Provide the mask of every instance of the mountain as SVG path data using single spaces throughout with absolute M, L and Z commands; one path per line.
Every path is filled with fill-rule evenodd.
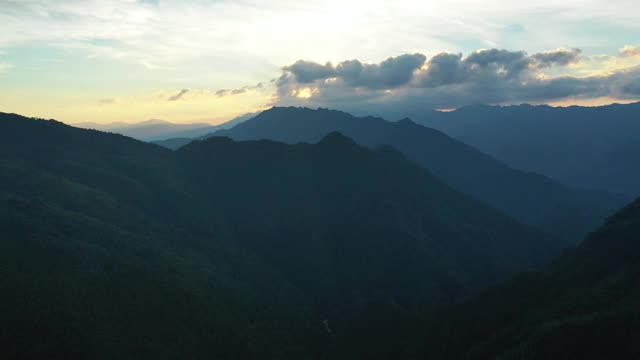
M 183 146 L 184 146 L 197 139 L 192 138 L 184 138 L 181 137 L 177 138 L 171 138 L 163 140 L 161 140 L 151 141 L 151 143 L 158 145 L 171 150 L 176 150 Z
M 538 268 L 559 251 L 561 243 L 508 217 L 473 198 L 457 192 L 387 145 L 371 150 L 338 133 L 329 134 L 316 144 L 288 145 L 271 141 L 238 142 L 218 137 L 192 143 L 175 152 L 120 135 L 70 127 L 56 121 L 29 119 L 10 114 L 0 114 L 0 272 L 1 305 L 0 351 L 4 358 L 244 358 L 326 358 L 338 351 L 345 333 L 337 331 L 377 301 L 416 310 L 452 300 L 485 284 L 498 281 L 517 271 Z
M 258 114 L 259 113 L 248 113 L 237 117 L 227 122 L 217 125 L 212 125 L 204 123 L 178 124 L 169 122 L 162 120 L 153 119 L 137 123 L 130 123 L 118 122 L 103 124 L 99 124 L 91 122 L 72 124 L 72 126 L 88 129 L 92 129 L 125 135 L 139 140 L 162 143 L 166 139 L 171 139 L 167 144 L 173 144 L 176 140 L 173 139 L 189 139 L 201 137 L 222 129 L 227 129 L 236 125 Z
M 374 148 L 383 145 L 390 145 L 406 155 L 409 159 L 430 170 L 433 174 L 460 191 L 470 194 L 527 224 L 533 225 L 550 233 L 563 238 L 569 243 L 575 244 L 588 232 L 598 227 L 607 216 L 627 202 L 630 198 L 596 191 L 584 191 L 569 188 L 541 175 L 516 170 L 439 131 L 416 124 L 408 119 L 397 122 L 390 122 L 374 117 L 359 118 L 343 112 L 324 109 L 313 110 L 304 108 L 274 108 L 232 128 L 216 132 L 215 136 L 227 136 L 236 140 L 269 139 L 290 143 L 306 142 L 315 143 L 332 131 L 338 131 L 352 138 L 360 144 Z
M 226 122 L 216 126 L 216 130 L 229 129 L 254 117 L 260 114 L 262 112 L 260 111 L 256 112 L 254 112 L 246 113 Z
M 520 274 L 506 283 L 493 287 L 477 296 L 440 311 L 429 319 L 428 331 L 418 336 L 420 357 L 414 354 L 415 358 L 462 359 L 632 359 L 640 357 L 640 215 L 640 199 L 607 220 L 606 224 L 588 237 L 578 248 L 559 259 L 544 271 Z
M 129 126 L 136 125 L 131 123 L 123 122 L 115 122 L 105 123 L 85 122 L 80 123 L 75 123 L 70 125 L 81 128 L 100 130 L 103 131 L 107 131 L 114 128 L 121 128 Z M 147 121 L 153 122 L 153 119 Z M 162 121 L 161 119 L 156 121 Z
M 219 130 L 230 129 L 236 125 L 246 121 L 260 114 L 260 112 L 256 112 L 252 113 L 247 113 L 222 124 L 209 128 L 205 134 L 201 134 L 197 136 L 188 137 L 190 136 L 180 137 L 166 138 L 162 140 L 151 141 L 156 144 L 172 150 L 175 150 L 189 143 L 195 139 L 203 139 L 211 136 L 214 132 Z
M 607 190 L 636 196 L 640 195 L 640 170 L 636 164 L 636 159 L 640 158 L 640 103 L 624 105 L 617 104 L 598 107 L 559 107 L 522 105 L 518 106 L 492 106 L 480 105 L 464 107 L 456 111 L 446 113 L 432 112 L 414 115 L 414 119 L 422 124 L 438 129 L 516 168 L 543 174 L 575 187 Z
M 205 123 L 183 124 L 177 124 L 161 120 L 154 119 L 136 123 L 124 123 L 120 122 L 103 124 L 89 123 L 84 123 L 72 124 L 73 126 L 82 128 L 98 130 L 121 134 L 141 140 L 146 141 L 151 141 L 177 137 L 195 137 L 212 131 L 215 127 Z

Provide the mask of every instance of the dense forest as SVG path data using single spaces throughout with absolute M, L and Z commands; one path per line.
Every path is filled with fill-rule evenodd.
M 640 0 L 537 1 L 485 0 L 430 1 L 288 0 L 0 0 L 0 360 L 640 360 Z
M 502 359 L 635 359 L 640 355 L 640 201 L 639 199 L 608 219 L 605 225 L 587 237 L 579 247 L 557 259 L 542 272 L 523 273 L 457 305 L 451 306 L 429 319 L 427 332 L 422 337 L 422 350 L 429 358 Z
M 50 353 L 111 358 L 135 354 L 158 357 L 215 355 L 225 357 L 258 357 L 267 354 L 322 354 L 329 350 L 330 329 L 374 302 L 387 300 L 412 309 L 447 301 L 520 270 L 536 268 L 561 250 L 557 240 L 514 220 L 464 194 L 458 193 L 389 147 L 371 151 L 334 132 L 316 145 L 288 145 L 267 141 L 237 143 L 222 137 L 194 143 L 175 152 L 118 135 L 73 128 L 54 121 L 34 120 L 4 114 L 1 124 L 2 244 L 3 286 L 5 318 L 4 348 L 32 352 L 35 357 Z M 38 347 L 28 345 L 33 338 L 40 339 Z
M 0 345 L 3 358 L 172 359 L 176 358 L 271 359 L 548 358 L 551 353 L 566 358 L 630 357 L 638 355 L 638 266 L 640 223 L 640 202 L 622 209 L 575 249 L 565 249 L 566 241 L 523 223 L 449 186 L 391 146 L 364 147 L 336 131 L 313 143 L 287 144 L 264 140 L 238 142 L 222 136 L 196 141 L 174 151 L 119 135 L 74 128 L 53 120 L 30 119 L 10 114 L 0 114 L 0 251 Z

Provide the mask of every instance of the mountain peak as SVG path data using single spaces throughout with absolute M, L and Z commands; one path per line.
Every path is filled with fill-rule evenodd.
M 402 125 L 416 125 L 416 123 L 410 119 L 406 117 L 401 120 L 398 121 L 397 124 Z
M 320 141 L 318 143 L 319 145 L 342 146 L 355 146 L 356 142 L 352 139 L 348 137 L 337 131 L 333 131 L 327 135 Z
M 352 116 L 352 115 L 339 110 L 332 109 L 320 107 L 316 109 L 311 108 L 307 107 L 293 107 L 295 106 L 281 107 L 275 106 L 271 108 L 262 112 L 262 114 L 268 115 L 269 114 L 282 114 L 282 113 L 294 115 L 315 114 L 333 115 Z

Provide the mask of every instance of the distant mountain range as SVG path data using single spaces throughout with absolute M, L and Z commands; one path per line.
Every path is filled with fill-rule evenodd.
M 0 257 L 1 321 L 0 346 L 3 358 L 284 358 L 350 358 L 348 348 L 363 350 L 363 344 L 349 341 L 353 330 L 348 327 L 366 317 L 371 321 L 385 321 L 386 307 L 380 313 L 376 304 L 388 304 L 412 312 L 450 301 L 519 271 L 536 269 L 560 252 L 565 243 L 520 223 L 476 199 L 456 191 L 391 147 L 364 148 L 340 133 L 330 132 L 314 144 L 289 145 L 266 140 L 239 142 L 221 136 L 195 142 L 174 151 L 119 135 L 71 127 L 52 120 L 36 120 L 0 113 Z
M 212 125 L 204 123 L 198 123 L 184 124 L 172 123 L 167 121 L 154 119 L 136 123 L 115 122 L 111 123 L 103 124 L 89 122 L 72 124 L 72 126 L 81 128 L 92 129 L 120 134 L 144 141 L 159 141 L 167 139 L 182 138 L 197 138 L 222 129 L 226 129 L 236 125 L 258 114 L 259 113 L 247 113 L 222 124 L 216 125 Z
M 640 195 L 640 168 L 637 164 L 640 157 L 640 103 L 624 105 L 617 104 L 598 107 L 559 107 L 522 105 L 518 106 L 490 106 L 484 105 L 468 106 L 452 112 L 434 112 L 415 114 L 412 118 L 421 124 L 438 129 L 494 157 L 515 168 L 540 173 L 574 187 L 608 190 L 614 192 L 621 192 L 636 196 Z
M 391 145 L 413 161 L 429 170 L 435 175 L 458 190 L 470 194 L 527 224 L 533 225 L 562 238 L 569 244 L 577 242 L 588 232 L 598 227 L 605 217 L 630 200 L 630 197 L 615 195 L 604 192 L 571 189 L 547 177 L 514 169 L 436 130 L 416 124 L 407 119 L 397 122 L 390 122 L 374 117 L 359 118 L 343 112 L 324 109 L 314 110 L 303 108 L 274 108 L 234 127 L 216 132 L 212 136 L 226 136 L 239 141 L 247 140 L 268 139 L 289 143 L 307 142 L 314 143 L 333 131 L 338 131 L 352 138 L 360 144 L 374 148 L 383 145 Z

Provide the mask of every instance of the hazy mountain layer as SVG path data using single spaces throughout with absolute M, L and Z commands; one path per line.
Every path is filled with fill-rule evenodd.
M 222 129 L 226 129 L 234 126 L 258 114 L 259 113 L 248 113 L 237 117 L 227 122 L 217 125 L 212 125 L 205 123 L 197 123 L 185 124 L 173 123 L 161 120 L 150 120 L 137 123 L 128 123 L 120 122 L 101 124 L 91 122 L 72 124 L 75 127 L 98 130 L 125 135 L 139 140 L 162 143 L 164 139 L 187 139 L 198 138 Z M 173 143 L 171 140 L 168 144 L 163 146 L 170 147 Z
M 628 197 L 593 191 L 583 191 L 569 188 L 541 175 L 515 170 L 485 154 L 436 130 L 418 125 L 407 119 L 397 122 L 388 122 L 376 117 L 358 118 L 342 112 L 323 109 L 315 110 L 300 108 L 273 108 L 248 121 L 227 130 L 219 131 L 214 135 L 227 136 L 237 140 L 268 139 L 290 143 L 305 142 L 315 143 L 332 131 L 338 131 L 352 138 L 358 143 L 374 148 L 381 145 L 390 145 L 458 190 L 472 195 L 527 224 L 533 225 L 573 243 L 577 242 L 588 232 L 598 227 L 604 218 L 628 201 Z
M 622 192 L 635 196 L 640 195 L 640 168 L 636 165 L 640 155 L 640 103 L 626 105 L 613 105 L 598 107 L 572 107 L 557 108 L 546 106 L 469 106 L 450 113 L 431 112 L 426 114 L 416 114 L 414 118 L 422 124 L 438 129 L 516 168 L 543 174 L 575 187 L 609 190 L 615 192 Z

